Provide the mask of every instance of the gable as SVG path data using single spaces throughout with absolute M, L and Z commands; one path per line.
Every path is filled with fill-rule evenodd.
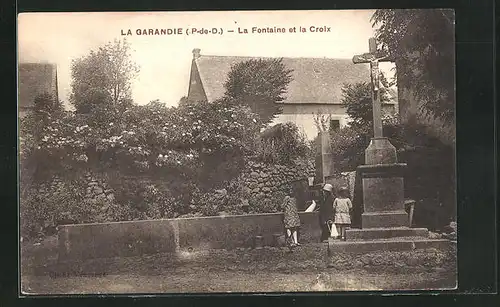
M 353 64 L 351 59 L 306 58 L 283 58 L 283 62 L 287 68 L 293 70 L 292 75 L 293 80 L 289 84 L 284 103 L 289 104 L 317 103 L 324 104 L 339 104 L 342 96 L 341 90 L 344 83 L 366 82 L 370 82 L 370 77 L 368 64 L 363 65 L 359 64 Z M 212 101 L 223 96 L 225 91 L 224 84 L 231 69 L 232 65 L 252 59 L 260 59 L 255 57 L 210 56 L 200 55 L 194 61 L 196 65 L 207 99 Z
M 190 77 L 190 81 L 187 98 L 189 103 L 194 102 L 207 101 L 207 96 L 204 89 L 199 73 L 197 66 L 193 59 L 193 62 L 191 68 Z
M 57 80 L 57 69 L 56 65 L 52 64 L 28 63 L 20 63 L 18 67 L 18 105 L 20 109 L 24 109 L 33 107 L 34 101 L 37 96 L 45 93 L 49 93 L 58 99 Z

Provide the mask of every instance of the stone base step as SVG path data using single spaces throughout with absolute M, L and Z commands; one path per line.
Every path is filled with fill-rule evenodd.
M 395 210 L 397 211 L 374 212 L 364 212 L 362 215 L 362 228 L 367 228 L 390 227 L 400 227 L 409 226 L 409 217 L 407 213 L 403 210 Z
M 419 249 L 437 248 L 436 249 L 448 248 L 451 243 L 449 240 L 443 239 L 430 239 L 419 237 L 401 237 L 397 238 L 392 238 L 373 240 L 363 240 L 341 241 L 330 238 L 328 244 L 328 254 L 337 253 L 365 253 L 379 251 L 409 251 Z
M 372 228 L 356 229 L 352 229 L 346 230 L 346 238 L 348 241 L 352 240 L 356 240 L 363 239 L 361 240 L 376 239 L 381 239 L 401 237 L 422 237 L 427 238 L 430 232 L 425 228 L 394 227 L 388 228 Z

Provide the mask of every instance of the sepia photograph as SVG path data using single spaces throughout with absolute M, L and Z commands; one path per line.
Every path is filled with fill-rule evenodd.
M 456 130 L 455 109 L 455 15 L 453 9 L 375 9 L 371 10 L 22 13 L 18 15 L 19 248 L 21 295 L 251 293 L 442 290 L 457 290 Z

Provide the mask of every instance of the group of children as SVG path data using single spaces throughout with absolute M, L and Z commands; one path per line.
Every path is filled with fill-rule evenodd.
M 352 203 L 349 197 L 348 189 L 345 187 L 340 188 L 337 195 L 335 195 L 331 184 L 324 184 L 322 191 L 322 195 L 319 206 L 319 211 L 320 225 L 322 230 L 321 241 L 324 242 L 331 236 L 331 227 L 335 226 L 338 234 L 337 239 L 345 239 L 345 231 L 351 226 L 351 221 Z M 286 232 L 287 240 L 290 247 L 299 246 L 298 237 L 298 230 L 300 226 L 300 220 L 298 212 L 297 203 L 294 193 L 294 189 L 292 187 L 283 202 L 284 224 Z

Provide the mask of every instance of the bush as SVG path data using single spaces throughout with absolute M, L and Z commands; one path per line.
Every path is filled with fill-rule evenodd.
M 364 152 L 369 143 L 369 137 L 366 131 L 356 127 L 348 126 L 331 133 L 330 141 L 334 160 L 335 169 L 339 172 L 350 171 L 356 169 L 357 166 L 364 164 Z
M 309 152 L 309 145 L 304 135 L 300 134 L 298 127 L 293 123 L 287 123 L 283 124 L 278 124 L 263 131 L 259 139 L 259 145 L 257 149 L 257 157 L 260 161 L 268 163 L 287 164 L 292 163 L 294 159 L 301 157 L 306 157 Z
M 253 197 L 249 200 L 250 208 L 250 213 L 272 213 L 281 212 L 282 210 L 281 206 L 283 202 L 283 200 L 287 193 L 279 190 L 273 193 L 272 193 L 270 197 L 258 198 L 260 197 Z
M 20 199 L 20 210 L 21 234 L 23 237 L 30 238 L 43 232 L 45 228 L 52 226 L 56 226 L 62 221 L 70 221 L 81 222 L 85 221 L 82 217 L 82 208 L 84 208 L 82 186 L 80 181 L 69 180 L 67 181 L 61 181 L 58 187 L 54 189 L 47 185 L 33 185 L 22 191 Z
M 176 205 L 178 202 L 172 194 L 170 190 L 163 187 L 162 186 L 148 185 L 142 195 L 145 203 L 147 204 L 147 208 L 145 214 L 146 219 L 150 219 L 173 218 L 175 215 Z
M 126 177 L 122 177 L 115 173 L 106 175 L 107 181 L 114 191 L 116 201 L 125 213 L 120 217 L 127 220 L 142 219 L 150 219 L 171 218 L 178 214 L 184 213 L 189 202 L 182 199 L 184 190 L 179 188 L 180 185 L 171 184 L 167 181 L 142 176 Z

